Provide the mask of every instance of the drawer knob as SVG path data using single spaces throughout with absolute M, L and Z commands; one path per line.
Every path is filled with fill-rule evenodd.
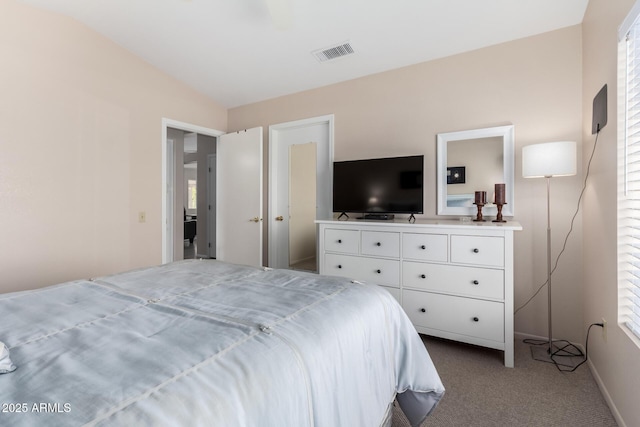
M 381 270 L 379 268 L 378 270 L 377 268 L 376 273 L 381 274 Z
M 338 239 L 337 243 L 341 244 L 342 242 L 342 240 L 340 239 Z
M 342 265 L 338 265 L 337 268 L 340 269 L 342 268 Z
M 479 281 L 477 280 L 473 280 L 473 282 L 471 282 L 475 285 L 478 285 L 479 283 Z
M 479 320 L 479 318 L 477 317 L 473 317 L 473 321 L 476 322 L 480 321 Z
M 426 309 L 425 308 L 421 308 L 420 310 L 422 313 L 426 313 Z
M 376 245 L 376 246 L 380 247 L 378 246 L 381 246 L 381 242 L 377 242 Z
M 425 279 L 426 277 L 426 275 L 425 274 L 421 274 L 420 277 L 420 278 Z
M 420 249 L 425 250 L 426 248 L 426 246 L 425 245 L 421 245 L 420 248 Z
M 474 248 L 473 251 L 473 253 L 479 253 L 479 249 L 478 248 Z

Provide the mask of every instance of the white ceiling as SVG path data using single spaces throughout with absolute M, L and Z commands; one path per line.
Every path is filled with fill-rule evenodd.
M 557 29 L 581 23 L 589 0 L 54 0 L 20 0 L 26 3 L 73 17 L 159 68 L 229 108 L 322 86 Z M 350 41 L 356 54 L 320 64 L 310 52 Z M 276 28 L 280 21 L 272 18 L 267 2 L 281 2 L 292 18 L 284 28 Z

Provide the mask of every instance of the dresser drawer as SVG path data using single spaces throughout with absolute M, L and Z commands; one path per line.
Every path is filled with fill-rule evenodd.
M 502 237 L 471 236 L 451 235 L 451 262 L 496 267 L 504 267 L 504 241 Z
M 414 325 L 426 328 L 504 343 L 504 307 L 502 303 L 463 297 L 445 295 L 409 290 L 402 290 L 403 307 Z
M 363 231 L 361 237 L 362 241 L 361 250 L 363 255 L 367 255 L 399 258 L 400 254 L 400 233 L 394 232 L 385 232 Z
M 335 254 L 325 254 L 325 270 L 323 274 L 346 277 L 370 283 L 379 284 L 399 288 L 399 278 L 400 262 L 396 260 L 379 259 Z
M 424 263 L 405 261 L 402 266 L 403 287 L 408 287 L 444 293 L 502 300 L 504 296 L 504 270 Z
M 440 234 L 428 234 L 406 233 L 403 235 L 402 250 L 403 258 L 430 261 L 447 262 L 448 248 L 448 236 Z
M 326 229 L 324 238 L 325 250 L 331 252 L 335 252 L 353 254 L 358 254 L 359 250 L 359 230 L 330 229 Z

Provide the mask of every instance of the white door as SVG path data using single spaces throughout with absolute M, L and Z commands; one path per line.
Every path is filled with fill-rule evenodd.
M 291 145 L 315 143 L 317 147 L 316 170 L 316 219 L 330 219 L 332 215 L 332 190 L 333 138 L 333 115 L 329 115 L 270 126 L 269 161 L 270 194 L 269 199 L 269 266 L 276 268 L 290 268 L 290 253 L 289 249 L 290 237 L 290 202 L 289 198 L 290 182 L 290 168 L 289 159 Z
M 242 131 L 223 135 L 218 138 L 217 151 L 217 204 L 216 259 L 232 263 L 256 266 L 262 266 L 262 220 L 262 197 L 263 149 L 262 126 Z

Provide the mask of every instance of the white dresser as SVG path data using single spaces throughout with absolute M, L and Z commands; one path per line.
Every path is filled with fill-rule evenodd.
M 407 220 L 373 222 L 357 220 L 341 221 L 318 221 L 318 261 L 320 274 L 349 277 L 357 280 L 382 285 L 398 300 L 418 331 L 425 334 L 492 348 L 504 351 L 506 367 L 513 367 L 514 360 L 513 345 L 513 232 L 523 228 L 516 222 L 496 223 L 488 222 L 481 223 L 452 220 L 417 221 L 411 225 Z

